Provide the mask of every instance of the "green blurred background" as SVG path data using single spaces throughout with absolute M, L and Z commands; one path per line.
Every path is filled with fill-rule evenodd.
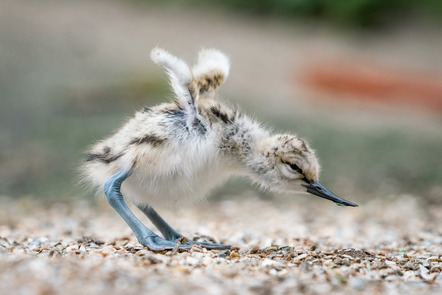
M 183 1 L 48 1 L 0 0 L 0 195 L 49 199 L 90 198 L 76 183 L 78 167 L 82 160 L 82 153 L 95 141 L 109 134 L 138 109 L 145 105 L 152 105 L 172 98 L 164 72 L 149 60 L 149 50 L 158 45 L 192 62 L 200 47 L 213 46 L 225 51 L 232 59 L 231 75 L 221 90 L 222 97 L 240 106 L 245 111 L 278 131 L 295 132 L 309 139 L 319 156 L 322 164 L 321 182 L 349 199 L 387 198 L 407 194 L 414 195 L 428 203 L 440 202 L 442 197 L 442 113 L 440 108 L 442 77 L 442 1 L 369 0 L 339 1 L 316 0 L 208 1 L 191 0 Z M 336 64 L 331 76 L 344 70 L 364 82 L 365 76 L 352 67 L 360 65 L 378 73 L 393 73 L 385 78 L 396 89 L 410 81 L 421 81 L 413 95 L 396 91 L 355 91 L 347 86 L 353 81 L 335 79 L 334 87 L 324 87 L 305 78 L 313 70 L 317 72 L 326 64 Z M 235 180 L 214 191 L 217 196 L 255 188 L 246 182 Z

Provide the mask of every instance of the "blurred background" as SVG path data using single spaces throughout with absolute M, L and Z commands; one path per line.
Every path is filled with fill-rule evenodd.
M 156 46 L 161 46 L 191 62 L 201 47 L 216 47 L 228 54 L 232 62 L 231 75 L 220 91 L 221 97 L 241 106 L 242 110 L 280 132 L 294 132 L 309 139 L 322 163 L 321 183 L 353 202 L 411 194 L 424 203 L 441 203 L 442 194 L 442 2 L 438 0 L 407 1 L 357 0 L 352 1 L 294 0 L 217 1 L 213 0 L 159 1 L 135 0 L 129 1 L 105 0 L 50 1 L 0 0 L 0 195 L 21 198 L 60 199 L 91 198 L 76 182 L 78 167 L 88 146 L 111 133 L 139 108 L 165 101 L 171 97 L 165 73 L 149 60 L 149 51 Z M 244 180 L 234 180 L 212 193 L 217 197 L 255 188 Z

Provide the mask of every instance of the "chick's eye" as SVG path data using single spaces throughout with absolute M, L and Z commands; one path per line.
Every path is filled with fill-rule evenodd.
M 303 172 L 301 168 L 297 165 L 296 164 L 288 163 L 288 164 L 292 170 L 293 170 L 301 174 L 303 174 Z

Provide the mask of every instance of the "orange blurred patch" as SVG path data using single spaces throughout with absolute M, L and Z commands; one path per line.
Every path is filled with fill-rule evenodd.
M 364 64 L 345 60 L 330 60 L 312 63 L 311 61 L 301 70 L 301 79 L 308 87 L 323 92 L 335 94 L 340 94 L 331 96 L 337 99 L 347 99 L 371 101 L 390 103 L 400 103 L 401 105 L 418 106 L 428 108 L 436 111 L 442 113 L 442 77 L 434 74 L 408 70 L 404 71 L 397 69 L 386 68 L 381 66 Z

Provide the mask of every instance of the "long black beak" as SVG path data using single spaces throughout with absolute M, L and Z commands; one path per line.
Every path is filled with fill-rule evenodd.
M 317 181 L 316 181 L 309 184 L 302 184 L 303 186 L 307 188 L 307 192 L 315 195 L 329 200 L 332 201 L 338 205 L 343 206 L 348 206 L 357 207 L 358 205 L 356 204 L 343 199 L 335 195 L 335 194 L 328 190 Z

